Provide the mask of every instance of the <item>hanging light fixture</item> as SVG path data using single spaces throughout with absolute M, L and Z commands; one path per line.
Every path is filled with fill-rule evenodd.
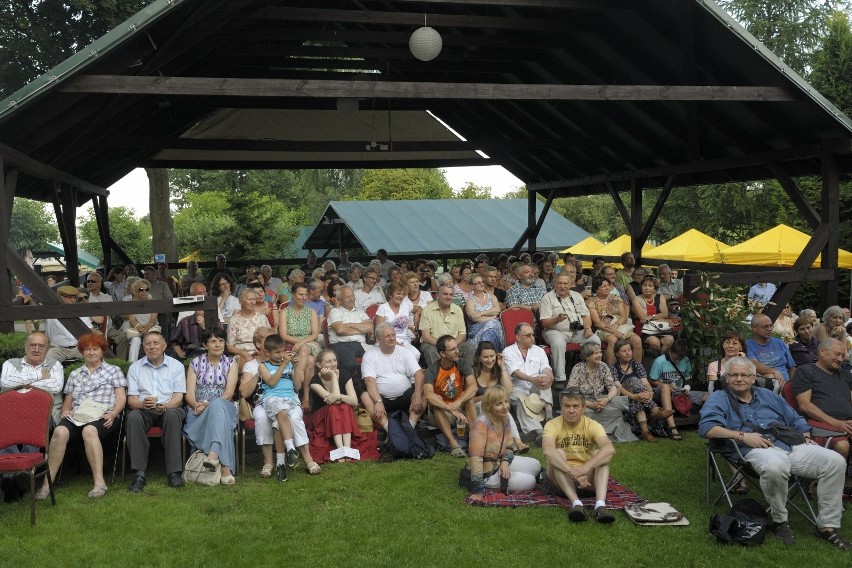
M 426 17 L 424 14 L 424 26 L 414 31 L 410 37 L 409 46 L 411 53 L 418 59 L 422 61 L 430 61 L 438 56 L 442 49 L 442 39 L 439 33 L 434 29 L 426 25 Z

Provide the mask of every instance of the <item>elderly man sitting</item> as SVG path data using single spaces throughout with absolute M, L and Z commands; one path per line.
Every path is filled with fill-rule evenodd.
M 837 339 L 829 338 L 820 342 L 818 359 L 816 363 L 804 365 L 798 368 L 792 382 L 792 389 L 801 412 L 808 417 L 811 425 L 852 435 L 852 373 L 842 365 L 846 355 L 845 346 Z M 850 447 L 848 437 L 832 438 L 831 447 L 848 461 Z
M 845 460 L 837 453 L 816 445 L 810 438 L 811 426 L 778 395 L 766 389 L 754 388 L 756 373 L 755 365 L 748 358 L 736 356 L 729 361 L 727 375 L 727 389 L 714 391 L 703 407 L 700 414 L 699 433 L 702 437 L 734 440 L 746 460 L 760 476 L 760 486 L 769 504 L 774 534 L 785 544 L 795 544 L 795 536 L 788 523 L 787 501 L 789 476 L 793 474 L 818 481 L 817 496 L 819 507 L 816 535 L 841 550 L 848 550 L 852 546 L 838 531 L 841 522 L 842 496 L 846 466 Z M 777 422 L 804 434 L 804 443 L 791 446 L 767 433 L 765 429 Z
M 771 335 L 773 324 L 771 319 L 764 314 L 757 313 L 753 317 L 751 323 L 752 338 L 746 339 L 746 350 L 757 370 L 759 385 L 771 388 L 777 393 L 783 385 L 793 374 L 795 370 L 795 363 L 788 347 L 784 341 Z M 774 379 L 774 385 L 770 385 L 772 379 Z
M 467 335 L 462 308 L 453 303 L 454 291 L 452 284 L 445 283 L 439 286 L 436 300 L 428 304 L 421 312 L 419 328 L 421 332 L 421 341 L 420 350 L 428 367 L 434 364 L 440 357 L 436 347 L 438 338 L 445 335 L 452 336 L 456 341 L 461 353 L 461 358 L 468 364 L 472 364 L 473 350 L 470 343 L 466 341 Z
M 367 337 L 372 334 L 372 324 L 366 313 L 356 306 L 355 291 L 349 286 L 343 286 L 338 289 L 337 296 L 339 306 L 331 309 L 328 319 L 328 338 L 331 348 L 337 356 L 340 367 L 352 372 L 357 369 L 356 359 L 363 356 L 367 348 Z
M 570 270 L 564 270 L 556 277 L 553 289 L 542 297 L 540 308 L 540 322 L 543 329 L 543 337 L 550 347 L 556 382 L 567 382 L 565 364 L 567 343 L 595 343 L 600 345 L 601 341 L 592 330 L 592 323 L 589 311 L 581 295 L 571 290 L 575 279 L 574 267 L 570 266 Z
M 537 267 L 532 264 L 523 264 L 520 269 L 520 276 L 518 281 L 513 284 L 506 294 L 506 303 L 507 307 L 519 306 L 526 307 L 535 312 L 539 311 L 539 304 L 546 291 L 544 286 L 536 286 L 536 275 Z
M 544 350 L 535 344 L 533 329 L 529 324 L 521 323 L 515 327 L 516 342 L 506 348 L 503 352 L 506 370 L 514 385 L 509 399 L 516 411 L 519 427 L 527 441 L 536 439 L 542 432 L 541 420 L 545 418 L 550 419 L 553 415 L 552 405 L 553 401 L 551 387 L 553 380 L 553 373 Z M 544 403 L 543 412 L 528 412 L 528 398 L 537 398 Z

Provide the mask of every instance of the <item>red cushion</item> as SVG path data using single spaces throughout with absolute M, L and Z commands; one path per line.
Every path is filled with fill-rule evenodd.
M 250 430 L 254 430 L 255 426 L 255 421 L 254 419 L 250 419 L 243 422 L 244 429 L 245 428 Z
M 38 452 L 30 453 L 0 454 L 0 472 L 20 471 L 29 469 L 46 462 L 42 453 Z
M 148 437 L 162 437 L 163 435 L 163 431 L 161 427 L 155 426 L 151 426 L 146 433 L 147 438 Z
M 45 391 L 38 389 L 31 389 L 27 391 L 19 391 L 11 390 L 0 395 L 0 449 L 16 444 L 24 444 L 43 448 L 47 443 L 47 427 L 53 402 L 53 396 Z

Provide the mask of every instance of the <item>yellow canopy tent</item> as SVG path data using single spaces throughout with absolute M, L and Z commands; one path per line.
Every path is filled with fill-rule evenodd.
M 656 247 L 643 253 L 643 259 L 653 259 L 671 261 L 717 263 L 722 262 L 722 256 L 719 252 L 728 249 L 729 245 L 715 239 L 695 229 L 691 229 Z
M 200 252 L 197 250 L 191 253 L 185 257 L 180 259 L 179 258 L 179 262 L 183 263 L 191 261 L 197 261 L 195 262 L 201 261 Z
M 590 236 L 572 246 L 561 251 L 561 254 L 572 253 L 576 255 L 591 255 L 595 253 L 595 251 L 603 247 L 605 243 L 603 243 L 592 236 Z
M 586 254 L 594 256 L 611 257 L 619 258 L 625 252 L 629 252 L 631 249 L 631 239 L 630 235 L 624 234 L 600 248 Z M 653 248 L 647 241 L 642 249 L 643 258 L 649 250 Z
M 809 235 L 785 225 L 781 224 L 744 242 L 726 249 L 723 254 L 725 264 L 787 267 L 792 266 L 810 239 Z M 852 269 L 852 253 L 841 249 L 839 253 L 839 268 Z M 820 268 L 820 258 L 819 256 L 811 268 Z

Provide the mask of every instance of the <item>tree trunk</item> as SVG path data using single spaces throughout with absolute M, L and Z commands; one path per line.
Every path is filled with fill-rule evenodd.
M 172 215 L 170 211 L 170 194 L 168 169 L 158 168 L 146 168 L 150 190 L 149 203 L 150 217 L 152 229 L 152 246 L 154 254 L 164 253 L 168 262 L 174 262 L 178 260 L 176 240 L 173 225 Z

